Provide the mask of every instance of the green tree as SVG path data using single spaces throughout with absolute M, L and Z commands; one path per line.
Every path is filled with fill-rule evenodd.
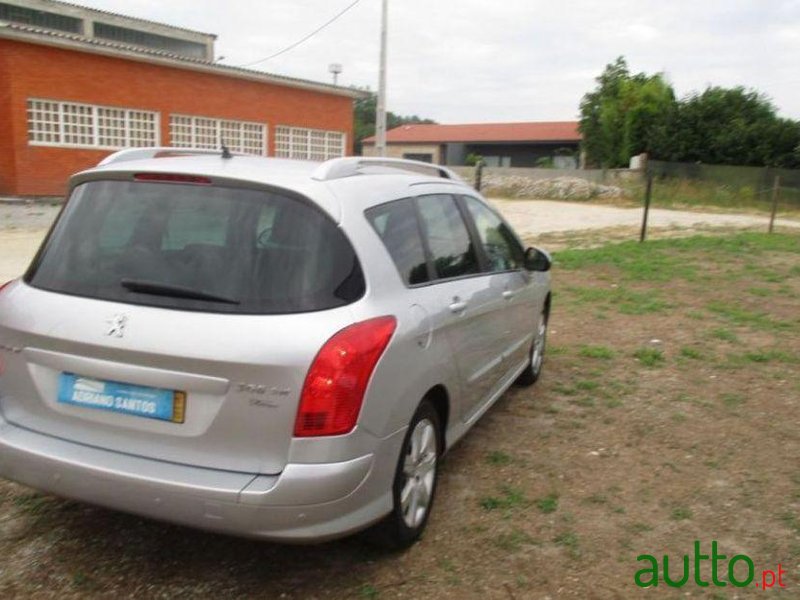
M 583 97 L 580 107 L 581 114 L 580 129 L 583 136 L 583 147 L 590 165 L 610 168 L 627 166 L 631 156 L 644 152 L 652 152 L 657 132 L 665 130 L 665 119 L 674 110 L 675 98 L 673 90 L 661 74 L 649 75 L 642 73 L 631 75 L 624 57 L 618 57 L 614 63 L 609 64 L 597 79 L 597 87 Z
M 800 121 L 785 119 L 779 119 L 774 126 L 772 154 L 765 163 L 771 166 L 796 169 L 800 169 Z
M 654 150 L 654 145 L 659 135 L 663 131 L 667 116 L 674 110 L 676 104 L 673 89 L 664 79 L 662 75 L 648 76 L 639 73 L 623 85 L 622 94 L 624 112 L 622 138 L 618 162 L 622 166 L 627 166 L 631 157 L 644 152 L 652 154 Z
M 676 102 L 673 90 L 662 75 L 631 74 L 624 58 L 620 57 L 606 68 L 597 80 L 597 87 L 582 98 L 580 127 L 588 165 L 602 167 L 625 167 L 632 156 L 646 151 L 653 159 L 681 162 L 699 162 L 724 165 L 743 165 L 800 168 L 800 122 L 781 118 L 769 99 L 755 91 L 739 87 L 732 88 L 712 87 Z
M 588 164 L 601 167 L 625 167 L 632 155 L 646 152 L 654 159 L 680 162 L 800 168 L 800 122 L 779 117 L 770 100 L 756 91 L 740 87 L 731 88 L 711 87 L 676 102 L 673 90 L 662 75 L 631 74 L 623 57 L 618 57 L 614 63 L 609 64 L 598 78 L 596 88 L 584 96 L 581 105 L 581 128 Z
M 370 88 L 365 88 L 361 90 L 369 93 L 369 95 L 363 98 L 356 99 L 354 103 L 354 142 L 356 154 L 361 154 L 363 139 L 374 135 L 377 109 L 377 96 L 368 89 Z M 408 116 L 399 116 L 387 110 L 387 130 L 405 124 L 435 124 L 433 120 L 420 117 L 416 115 Z
M 796 149 L 800 141 L 800 122 L 779 117 L 774 106 L 766 97 L 753 90 L 738 87 L 732 88 L 710 87 L 701 93 L 692 94 L 679 103 L 677 109 L 669 115 L 667 129 L 669 133 L 658 138 L 654 155 L 659 158 L 670 161 L 795 168 L 800 167 L 800 158 Z
M 579 128 L 583 138 L 583 147 L 589 164 L 593 166 L 608 166 L 613 154 L 614 140 L 620 128 L 615 101 L 619 96 L 622 83 L 630 76 L 624 57 L 619 57 L 614 63 L 607 65 L 604 71 L 596 80 L 598 85 L 595 90 L 584 95 L 580 105 L 581 118 Z

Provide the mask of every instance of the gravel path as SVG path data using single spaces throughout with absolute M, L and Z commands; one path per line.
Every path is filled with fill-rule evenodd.
M 584 203 L 543 200 L 493 200 L 493 202 L 512 224 L 522 238 L 530 238 L 545 234 L 599 230 L 623 227 L 639 227 L 643 211 L 639 208 L 622 208 Z M 35 253 L 42 237 L 61 207 L 45 205 L 14 205 L 0 204 L 0 283 L 20 275 Z M 769 218 L 764 215 L 728 214 L 652 209 L 649 218 L 650 227 L 656 229 L 680 228 L 684 229 L 717 227 L 724 228 L 739 228 L 766 227 Z M 777 226 L 800 228 L 800 220 L 778 219 Z
M 642 208 L 622 208 L 584 203 L 543 200 L 493 200 L 493 204 L 503 213 L 520 235 L 524 238 L 541 234 L 631 226 L 636 227 L 640 226 L 642 218 Z M 661 209 L 651 209 L 648 221 L 650 228 L 685 228 L 700 227 L 745 228 L 762 226 L 766 228 L 768 221 L 768 215 L 727 214 Z M 780 226 L 800 228 L 800 221 L 784 219 L 777 219 L 776 224 Z
M 44 235 L 60 209 L 60 206 L 38 205 L 12 205 L 0 204 L 0 284 L 20 275 L 32 259 Z
M 40 231 L 44 232 L 50 225 L 62 207 L 58 205 L 36 204 L 6 204 L 0 203 L 0 236 L 4 236 L 5 232 L 11 229 L 33 231 Z

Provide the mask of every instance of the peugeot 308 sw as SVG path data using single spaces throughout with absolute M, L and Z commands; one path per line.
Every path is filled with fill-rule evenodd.
M 403 160 L 346 158 L 321 163 L 153 148 L 122 151 L 72 178 L 67 202 L 25 275 L 0 289 L 0 476 L 53 494 L 171 522 L 221 532 L 287 542 L 322 541 L 371 527 L 396 547 L 411 544 L 427 525 L 442 457 L 512 383 L 533 384 L 541 371 L 550 302 L 548 254 L 522 245 L 508 224 L 482 197 L 446 168 Z

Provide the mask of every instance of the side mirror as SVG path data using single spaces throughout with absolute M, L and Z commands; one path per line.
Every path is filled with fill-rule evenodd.
M 549 271 L 552 265 L 552 260 L 550 256 L 546 251 L 533 247 L 526 248 L 524 259 L 524 266 L 527 271 L 544 272 Z

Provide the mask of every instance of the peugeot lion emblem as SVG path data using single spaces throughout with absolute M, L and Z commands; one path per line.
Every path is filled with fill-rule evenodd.
M 109 327 L 106 333 L 107 336 L 122 338 L 124 336 L 124 332 L 127 321 L 127 316 L 123 314 L 118 314 L 107 320 Z

